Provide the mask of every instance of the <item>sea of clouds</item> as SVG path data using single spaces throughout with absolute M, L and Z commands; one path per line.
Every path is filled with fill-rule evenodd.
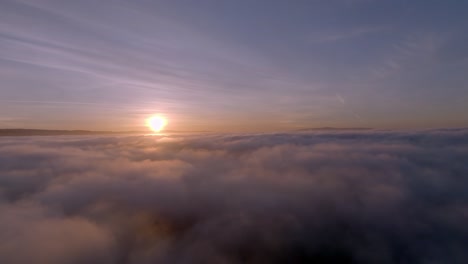
M 312 263 L 468 263 L 468 129 L 407 132 L 375 131 L 326 131 L 297 133 L 121 136 L 0 137 L 0 263 L 68 263 Z

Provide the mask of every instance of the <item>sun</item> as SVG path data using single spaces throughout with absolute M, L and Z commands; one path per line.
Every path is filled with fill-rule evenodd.
M 150 117 L 146 120 L 146 125 L 152 130 L 155 132 L 159 132 L 165 127 L 167 123 L 167 119 L 159 115 L 155 115 Z

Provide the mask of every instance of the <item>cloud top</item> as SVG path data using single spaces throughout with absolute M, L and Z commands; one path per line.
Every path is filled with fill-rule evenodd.
M 466 220 L 468 216 L 468 177 L 468 129 L 409 132 L 364 131 L 321 131 L 312 133 L 150 136 L 90 136 L 1 138 L 0 143 L 0 238 L 0 263 L 292 263 L 466 263 L 468 256 L 465 250 L 468 239 Z

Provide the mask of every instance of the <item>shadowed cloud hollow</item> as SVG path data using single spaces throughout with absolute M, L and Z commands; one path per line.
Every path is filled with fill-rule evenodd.
M 292 134 L 256 134 L 156 136 L 3 137 L 0 144 L 0 263 L 294 263 L 467 263 L 468 220 L 468 129 L 409 132 L 364 131 L 296 133 Z

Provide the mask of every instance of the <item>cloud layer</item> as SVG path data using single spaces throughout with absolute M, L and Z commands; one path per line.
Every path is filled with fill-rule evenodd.
M 468 221 L 468 129 L 415 132 L 360 131 L 283 134 L 256 134 L 102 137 L 3 137 L 0 142 L 0 263 L 293 263 L 467 263 Z

